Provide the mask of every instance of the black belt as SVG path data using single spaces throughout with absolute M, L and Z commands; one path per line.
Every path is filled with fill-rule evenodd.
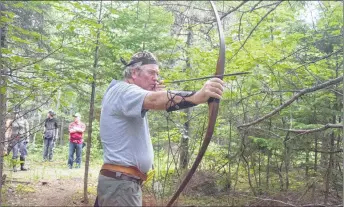
M 130 181 L 134 182 L 140 185 L 142 185 L 143 181 L 143 180 L 129 176 L 120 172 L 116 172 L 107 170 L 106 169 L 102 169 L 100 172 L 101 175 L 108 177 L 114 178 L 114 179 Z

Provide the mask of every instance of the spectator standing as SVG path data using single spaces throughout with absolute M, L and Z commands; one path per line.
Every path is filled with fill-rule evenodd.
M 73 122 L 69 124 L 69 134 L 70 134 L 69 151 L 68 165 L 69 169 L 73 168 L 74 157 L 74 153 L 76 154 L 76 158 L 75 161 L 76 165 L 75 168 L 80 168 L 81 164 L 82 149 L 83 143 L 83 134 L 86 128 L 86 125 L 82 122 L 81 121 L 81 117 L 80 113 L 76 113 L 72 116 L 74 117 L 74 121 Z
M 47 115 L 47 119 L 45 120 L 44 127 L 43 139 L 44 139 L 43 157 L 43 161 L 48 161 L 46 160 L 52 161 L 53 155 L 53 150 L 55 145 L 56 139 L 58 135 L 58 123 L 56 118 L 54 118 L 55 114 L 54 111 L 50 110 Z
M 15 109 L 14 114 L 14 119 L 12 120 L 7 120 L 6 124 L 7 126 L 6 127 L 8 131 L 6 134 L 6 138 L 4 139 L 8 140 L 9 144 L 8 152 L 12 150 L 13 155 L 12 153 L 13 172 L 17 172 L 17 170 L 16 166 L 18 162 L 17 160 L 19 153 L 20 155 L 20 166 L 21 164 L 20 170 L 25 171 L 29 170 L 25 167 L 25 161 L 27 154 L 28 156 L 27 148 L 29 141 L 29 125 L 28 121 L 24 118 L 22 114 L 20 114 L 19 109 Z

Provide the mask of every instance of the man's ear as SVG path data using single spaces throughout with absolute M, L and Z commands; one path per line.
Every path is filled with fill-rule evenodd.
M 131 71 L 132 76 L 131 74 L 133 80 L 134 80 L 139 76 L 139 72 L 141 72 L 137 69 L 132 69 L 132 73 Z

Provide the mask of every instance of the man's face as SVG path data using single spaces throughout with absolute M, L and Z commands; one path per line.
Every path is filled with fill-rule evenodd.
M 155 64 L 148 64 L 140 67 L 140 69 L 137 69 L 133 71 L 132 75 L 132 79 L 133 79 L 135 84 L 146 90 L 153 91 L 155 91 L 156 87 L 157 83 L 158 85 L 159 66 Z
M 79 122 L 80 121 L 80 117 L 76 116 L 75 115 L 74 120 L 75 122 Z

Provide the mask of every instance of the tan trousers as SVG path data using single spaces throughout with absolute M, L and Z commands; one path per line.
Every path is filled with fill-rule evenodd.
M 98 197 L 98 205 L 101 206 L 142 206 L 142 191 L 140 185 L 132 181 L 120 180 L 113 178 L 107 177 L 99 174 L 98 181 L 97 193 Z

